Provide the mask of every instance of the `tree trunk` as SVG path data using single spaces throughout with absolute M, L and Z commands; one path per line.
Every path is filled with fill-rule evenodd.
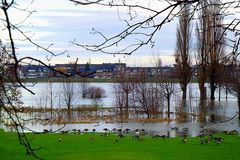
M 205 104 L 204 100 L 201 100 L 199 104 L 199 121 L 202 122 L 206 122 L 206 115 Z
M 200 101 L 207 99 L 206 98 L 205 94 L 206 96 L 206 93 L 204 83 L 199 82 L 201 83 L 199 83 L 200 97 Z
M 226 87 L 225 92 L 225 97 L 226 95 L 225 99 L 228 100 L 228 91 Z
M 218 101 L 222 100 L 221 99 L 221 89 L 219 85 L 219 90 Z
M 128 119 L 128 92 L 126 92 L 126 98 L 125 111 L 125 119 Z
M 150 113 L 147 113 L 147 119 L 150 119 L 151 118 Z
M 124 119 L 123 118 L 123 105 L 120 105 L 120 120 Z
M 0 126 L 2 123 L 1 110 L 2 110 L 0 106 Z
M 70 108 L 67 112 L 67 117 L 68 123 L 71 123 L 71 112 Z
M 168 120 L 170 120 L 170 97 L 168 95 L 167 100 L 167 105 L 168 111 L 167 112 L 168 116 Z
M 238 117 L 240 121 L 240 113 L 239 114 L 240 110 L 240 95 L 238 98 L 238 107 L 239 111 L 238 109 L 238 115 L 239 117 Z
M 214 95 L 215 91 L 215 87 L 214 82 L 210 82 L 210 100 L 215 100 L 215 93 Z
M 182 87 L 182 100 L 184 100 L 185 101 L 187 97 L 187 86 L 183 86 L 185 87 Z

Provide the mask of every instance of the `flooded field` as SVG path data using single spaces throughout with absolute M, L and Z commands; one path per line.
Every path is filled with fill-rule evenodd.
M 199 102 L 198 84 L 193 83 L 189 85 L 188 92 L 188 99 L 185 105 L 182 105 L 180 100 L 181 94 L 180 89 L 177 89 L 171 100 L 171 109 L 170 120 L 167 119 L 166 108 L 164 108 L 154 119 L 148 119 L 146 115 L 142 112 L 137 112 L 130 108 L 128 119 L 121 119 L 119 116 L 119 110 L 115 104 L 115 100 L 112 83 L 92 83 L 89 85 L 100 87 L 106 91 L 104 95 L 97 107 L 93 105 L 92 99 L 86 98 L 81 98 L 80 93 L 74 101 L 71 111 L 67 110 L 61 98 L 61 83 L 54 83 L 52 88 L 53 94 L 52 105 L 52 109 L 47 105 L 46 92 L 47 83 L 39 83 L 33 86 L 27 85 L 35 94 L 35 96 L 24 90 L 22 93 L 23 108 L 19 109 L 19 116 L 29 120 L 24 123 L 27 131 L 42 132 L 43 130 L 60 131 L 65 131 L 82 130 L 87 129 L 89 133 L 94 130 L 102 133 L 104 128 L 113 129 L 131 129 L 129 130 L 143 129 L 151 134 L 166 134 L 173 137 L 186 131 L 189 135 L 196 136 L 203 130 L 208 130 L 212 132 L 221 131 L 230 131 L 235 130 L 240 131 L 240 123 L 237 114 L 237 100 L 231 95 L 226 95 L 225 91 L 221 91 L 221 97 L 218 102 L 218 90 L 216 93 L 216 99 L 214 103 L 208 100 L 201 104 Z M 1 115 L 1 126 L 6 130 L 13 130 L 13 129 L 10 119 L 4 119 L 4 115 Z M 79 83 L 74 83 L 74 88 L 78 90 Z

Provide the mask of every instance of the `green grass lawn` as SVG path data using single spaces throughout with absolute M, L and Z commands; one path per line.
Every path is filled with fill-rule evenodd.
M 240 159 L 240 139 L 238 135 L 216 135 L 225 139 L 219 146 L 214 141 L 207 144 L 200 144 L 199 139 L 195 138 L 187 138 L 186 144 L 182 143 L 182 138 L 181 137 L 165 139 L 154 139 L 150 137 L 144 137 L 143 141 L 133 140 L 131 136 L 127 136 L 124 138 L 120 139 L 114 135 L 112 135 L 105 137 L 101 136 L 97 133 L 91 133 L 83 135 L 71 134 L 66 135 L 58 134 L 40 134 L 36 135 L 32 134 L 27 134 L 32 145 L 36 147 L 42 147 L 43 149 L 36 151 L 37 155 L 47 160 L 170 160 L 174 159 L 181 160 L 236 160 Z M 24 147 L 20 145 L 17 139 L 16 133 L 8 133 L 0 131 L 0 160 L 23 160 L 34 159 L 33 157 L 25 155 Z M 62 141 L 58 142 L 61 136 Z

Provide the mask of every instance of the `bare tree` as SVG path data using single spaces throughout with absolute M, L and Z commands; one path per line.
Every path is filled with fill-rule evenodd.
M 186 4 L 187 5 L 181 5 L 181 11 L 179 19 L 179 22 L 177 30 L 177 35 L 176 50 L 175 57 L 177 72 L 178 79 L 180 80 L 180 84 L 182 92 L 182 99 L 185 100 L 186 100 L 187 94 L 187 86 L 190 81 L 192 76 L 191 61 L 190 51 L 191 37 L 191 33 L 190 14 L 191 10 L 190 9 L 190 5 Z
M 232 68 L 228 66 L 232 66 L 232 62 L 228 59 L 223 59 L 219 65 L 218 66 L 218 78 L 216 83 L 218 87 L 218 101 L 222 100 L 221 99 L 221 93 L 222 89 L 225 89 L 226 99 L 227 101 L 228 90 L 229 90 L 228 86 L 228 82 L 231 77 L 230 75 L 229 77 L 229 68 Z
M 80 85 L 79 83 L 80 93 L 82 98 L 86 98 L 88 89 L 89 89 L 89 85 L 86 78 L 80 78 Z
M 169 120 L 170 118 L 170 106 L 171 98 L 174 93 L 176 89 L 176 85 L 175 82 L 173 82 L 168 79 L 163 78 L 162 80 L 161 78 L 161 83 L 159 83 L 160 87 L 164 97 L 166 98 L 167 102 L 167 116 Z
M 89 85 L 87 77 L 80 77 L 80 83 L 81 81 L 80 86 L 80 93 L 82 98 L 85 98 L 87 96 L 87 92 L 89 87 Z M 86 74 L 90 72 L 90 64 L 91 63 L 87 62 L 84 68 L 84 71 L 82 71 Z
M 236 62 L 236 61 L 231 65 L 233 66 L 229 67 L 230 72 L 228 72 L 229 79 L 228 80 L 228 86 L 227 86 L 230 92 L 237 98 L 238 102 L 238 108 L 239 120 L 240 118 L 240 113 L 239 115 L 240 109 L 240 67 L 239 62 Z
M 218 89 L 218 101 L 222 100 L 221 99 L 221 92 L 223 88 L 224 90 L 224 88 L 226 85 L 227 80 L 226 82 L 227 76 L 226 72 L 227 70 L 226 71 L 227 66 L 226 68 L 227 63 L 223 62 L 221 62 L 218 66 L 218 77 L 215 83 L 215 84 Z
M 20 143 L 21 144 L 26 147 L 26 153 L 34 155 L 36 157 L 38 157 L 34 152 L 31 146 L 25 133 L 24 134 L 24 129 L 25 129 L 23 125 L 24 121 L 27 120 L 19 116 L 18 113 L 17 108 L 21 106 L 22 102 L 20 100 L 21 93 L 17 87 L 18 84 L 14 82 L 16 82 L 14 60 L 13 62 L 11 51 L 11 47 L 10 49 L 8 48 L 12 45 L 8 46 L 4 45 L 0 39 L 0 103 L 1 109 L 4 112 L 7 119 L 11 119 L 16 131 L 17 131 L 17 135 Z
M 163 101 L 162 94 L 159 87 L 157 83 L 148 83 L 148 80 L 145 72 L 143 72 L 138 75 L 138 79 L 137 83 L 136 83 L 133 91 L 135 96 L 134 97 L 134 106 L 136 106 L 138 110 L 138 111 L 142 111 L 146 114 L 148 119 L 151 118 L 153 118 L 157 116 L 163 105 Z
M 158 80 L 157 84 L 158 84 L 160 89 L 159 89 L 163 96 L 166 98 L 167 102 L 167 116 L 170 121 L 170 106 L 171 98 L 174 93 L 176 89 L 176 84 L 173 79 L 169 78 L 171 77 L 171 75 L 167 75 L 163 74 L 162 67 L 162 63 L 160 58 L 158 58 L 157 61 L 157 67 L 159 71 L 160 77 L 159 75 Z
M 203 1 L 201 5 L 202 10 L 200 11 L 199 16 L 199 23 L 198 21 L 196 28 L 197 36 L 197 40 L 196 51 L 197 49 L 196 61 L 198 68 L 197 67 L 197 72 L 200 94 L 200 100 L 202 100 L 206 99 L 206 91 L 205 84 L 207 80 L 207 71 L 208 57 L 209 45 L 210 38 L 208 32 L 210 32 L 211 33 L 209 29 L 208 28 L 208 24 L 210 23 L 208 9 L 209 11 L 208 7 L 207 2 Z
M 129 113 L 128 114 L 129 110 L 129 96 L 131 92 L 132 92 L 134 88 L 135 78 L 130 76 L 125 73 L 121 73 L 119 76 L 119 78 L 117 80 L 117 84 L 116 88 L 120 89 L 119 90 L 118 92 L 117 90 L 117 94 L 122 94 L 123 92 L 124 96 L 124 103 L 125 115 L 125 119 L 128 119 Z
M 154 37 L 157 35 L 158 31 L 162 28 L 164 24 L 171 22 L 179 13 L 179 5 L 191 4 L 198 5 L 199 1 L 198 0 L 180 1 L 175 1 L 171 0 L 167 1 L 150 1 L 152 0 L 144 1 L 140 1 L 120 0 L 69 0 L 78 5 L 100 5 L 98 6 L 117 8 L 119 13 L 122 8 L 127 10 L 126 16 L 123 17 L 119 16 L 119 19 L 127 26 L 122 31 L 110 37 L 94 29 L 93 29 L 92 33 L 96 34 L 103 38 L 103 41 L 98 44 L 91 45 L 87 44 L 80 44 L 74 41 L 73 43 L 88 50 L 93 51 L 99 51 L 103 53 L 118 54 L 125 54 L 129 55 L 135 52 L 139 49 L 145 45 L 150 45 L 150 47 L 154 47 L 155 45 Z M 128 46 L 118 47 L 128 41 L 132 41 Z M 149 16 L 141 17 L 142 12 L 146 13 Z M 165 6 L 160 9 L 155 6 Z M 115 48 L 113 53 L 112 48 Z
M 214 101 L 215 97 L 214 94 L 217 87 L 217 83 L 221 76 L 221 68 L 222 64 L 221 63 L 225 61 L 224 54 L 224 30 L 222 27 L 223 16 L 221 13 L 221 4 L 219 0 L 213 1 L 203 1 L 201 4 L 201 10 L 199 14 L 199 21 L 197 25 L 197 54 L 196 59 L 198 66 L 198 75 L 200 94 L 200 100 L 206 99 L 206 91 L 205 84 L 208 78 L 210 86 L 210 99 Z
M 66 106 L 68 110 L 68 121 L 72 120 L 71 119 L 71 110 L 73 106 L 73 105 L 76 101 L 77 95 L 74 87 L 74 83 L 71 82 L 71 78 L 66 78 L 62 84 L 62 93 L 61 91 L 62 96 L 62 100 L 63 102 Z
M 63 84 L 62 82 L 62 93 L 63 101 L 65 104 L 68 110 L 70 110 L 71 109 L 73 104 L 76 99 L 76 96 L 74 87 L 74 83 L 71 82 L 71 78 L 66 78 L 64 82 Z
M 219 1 L 205 0 L 178 0 L 180 1 L 172 0 L 161 1 L 157 0 L 149 0 L 143 1 L 137 0 L 131 1 L 133 0 L 68 0 L 77 5 L 84 5 L 82 6 L 92 5 L 116 9 L 118 12 L 119 18 L 126 26 L 123 30 L 116 34 L 112 36 L 108 36 L 97 30 L 93 29 L 92 31 L 95 35 L 99 35 L 104 40 L 98 44 L 88 45 L 90 44 L 81 44 L 75 41 L 73 43 L 88 50 L 97 52 L 97 51 L 105 53 L 116 54 L 127 54 L 129 55 L 136 51 L 145 45 L 155 46 L 154 38 L 162 28 L 164 24 L 169 23 L 176 17 L 181 15 L 181 9 L 186 5 L 190 7 L 191 11 L 189 16 L 190 20 L 196 20 L 196 15 L 200 12 L 205 12 L 208 7 L 212 6 L 216 6 L 220 12 L 216 14 L 228 17 L 229 15 L 229 21 L 219 26 L 223 29 L 223 33 L 219 38 L 221 37 L 229 31 L 234 33 L 236 38 L 235 40 L 230 39 L 230 44 L 228 44 L 233 50 L 227 55 L 238 54 L 237 45 L 240 41 L 239 31 L 237 27 L 239 24 L 239 20 L 236 15 L 236 11 L 240 6 L 239 1 L 225 1 L 223 2 Z M 124 42 L 128 42 L 130 41 L 129 45 L 120 47 Z M 120 16 L 121 11 L 126 12 L 125 16 Z M 146 13 L 147 16 L 142 16 L 141 12 L 142 13 Z
M 216 5 L 209 6 L 209 15 L 208 30 L 210 30 L 208 33 L 208 38 L 210 38 L 209 47 L 209 57 L 208 72 L 208 76 L 210 87 L 210 99 L 212 100 L 216 99 L 214 94 L 217 87 L 218 78 L 219 80 L 222 76 L 221 63 L 225 61 L 223 61 L 225 56 L 224 53 L 224 42 L 223 29 L 221 28 L 223 21 L 223 15 L 221 15 L 221 9 L 217 4 L 220 4 L 220 0 L 215 0 L 210 2 Z
M 8 55 L 7 50 L 7 46 L 6 46 L 0 41 L 0 87 L 1 87 L 0 91 L 0 95 L 1 101 L 3 104 L 1 104 L 1 107 L 7 106 L 6 105 L 9 99 L 9 102 L 10 100 L 12 104 L 18 106 L 16 107 L 20 107 L 22 104 L 21 100 L 20 102 L 21 94 L 21 93 L 19 89 L 17 88 L 17 84 L 15 83 L 15 79 L 13 75 L 14 67 L 12 63 L 11 62 L 11 57 Z M 12 95 L 9 97 L 7 97 L 7 95 Z
M 8 46 L 5 46 L 0 40 L 0 94 L 0 104 L 1 108 L 7 117 L 4 118 L 8 119 L 12 119 L 11 120 L 14 126 L 14 128 L 17 133 L 18 138 L 21 145 L 25 146 L 26 152 L 26 154 L 30 154 L 39 159 L 42 159 L 36 155 L 34 151 L 36 148 L 34 149 L 32 148 L 27 136 L 24 132 L 25 129 L 24 124 L 28 119 L 29 118 L 21 117 L 18 113 L 18 108 L 20 108 L 22 104 L 21 100 L 20 99 L 21 95 L 15 75 L 16 69 L 15 71 L 14 60 L 13 62 L 11 51 L 10 52 Z
M 50 107 L 50 124 L 51 122 L 50 127 L 51 125 L 50 131 L 52 131 L 53 114 L 53 109 L 55 101 L 56 94 L 53 87 L 53 83 L 49 81 L 47 84 L 46 88 L 47 94 L 46 93 L 47 98 L 46 96 L 47 100 L 46 99 L 47 103 L 47 106 Z
M 115 103 L 117 107 L 119 110 L 119 116 L 121 121 L 123 118 L 123 112 L 124 104 L 126 100 L 125 101 L 125 96 L 124 92 L 121 88 L 121 85 L 117 83 L 115 83 L 113 87 L 113 89 L 115 97 Z

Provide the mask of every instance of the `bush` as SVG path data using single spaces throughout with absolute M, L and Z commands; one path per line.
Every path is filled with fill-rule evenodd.
M 89 87 L 87 93 L 87 97 L 92 99 L 96 99 L 103 98 L 105 93 L 105 90 L 99 87 Z

